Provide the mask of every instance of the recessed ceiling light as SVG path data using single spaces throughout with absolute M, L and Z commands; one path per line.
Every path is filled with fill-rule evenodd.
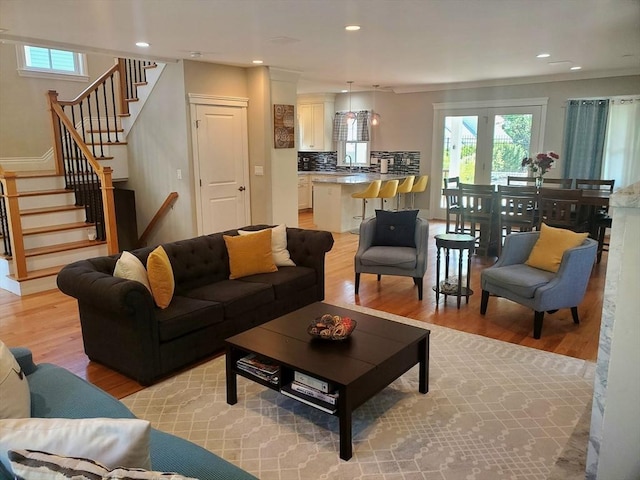
M 537 58 L 547 58 L 551 56 L 549 53 L 542 53 L 537 55 Z
M 190 53 L 190 57 L 193 58 L 200 58 L 202 57 L 202 53 L 198 51 L 191 51 Z
M 347 25 L 345 28 L 345 30 L 350 31 L 356 31 L 360 30 L 361 27 L 358 25 Z
M 253 60 L 252 63 L 255 64 L 262 64 L 264 63 L 263 60 Z
M 346 93 L 349 91 L 347 89 L 343 89 L 342 88 L 341 93 Z
M 569 69 L 571 70 L 580 70 L 583 68 L 580 66 L 574 66 Z
M 136 46 L 145 48 L 150 46 L 150 44 L 146 42 L 136 42 Z

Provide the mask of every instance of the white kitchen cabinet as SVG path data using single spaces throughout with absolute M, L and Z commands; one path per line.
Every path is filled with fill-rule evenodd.
M 308 95 L 298 97 L 298 113 L 299 151 L 331 151 L 333 145 L 332 138 L 334 107 L 334 101 L 335 95 Z
M 311 208 L 310 195 L 310 189 L 311 189 L 308 175 L 298 175 L 298 208 L 299 210 Z
M 324 104 L 306 104 L 300 106 L 299 111 L 300 121 L 299 125 L 300 137 L 300 151 L 320 151 L 324 150 Z

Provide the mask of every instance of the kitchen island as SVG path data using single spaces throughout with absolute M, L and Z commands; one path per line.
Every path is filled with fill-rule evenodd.
M 319 176 L 313 176 L 313 215 L 314 223 L 318 229 L 341 233 L 357 229 L 361 221 L 362 207 L 362 200 L 350 197 L 353 193 L 363 190 L 371 182 L 379 179 L 383 181 L 396 179 L 403 180 L 407 175 L 363 173 L 350 174 L 342 172 L 334 175 L 318 172 Z M 367 201 L 366 217 L 375 215 L 375 209 L 380 209 L 380 199 Z M 392 205 L 395 206 L 395 200 L 392 199 Z

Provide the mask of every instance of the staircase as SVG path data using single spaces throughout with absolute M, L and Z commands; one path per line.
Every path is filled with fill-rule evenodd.
M 2 183 L 0 237 L 6 249 L 0 251 L 0 287 L 17 295 L 26 295 L 56 288 L 56 276 L 64 265 L 79 260 L 117 252 L 117 223 L 113 206 L 104 205 L 105 193 L 104 184 L 113 199 L 110 183 L 128 179 L 128 162 L 126 136 L 159 77 L 164 65 L 150 64 L 140 68 L 141 74 L 128 74 L 130 86 L 121 82 L 118 90 L 127 93 L 117 114 L 116 108 L 91 111 L 91 96 L 85 99 L 90 109 L 78 115 L 72 109 L 68 123 L 75 130 L 65 132 L 63 124 L 54 116 L 54 133 L 58 133 L 61 143 L 54 146 L 54 155 L 59 154 L 59 171 L 19 173 L 0 171 Z M 90 156 L 104 172 L 96 172 L 92 162 L 82 162 Z M 61 101 L 62 111 L 73 103 Z M 115 232 L 109 232 L 110 216 Z

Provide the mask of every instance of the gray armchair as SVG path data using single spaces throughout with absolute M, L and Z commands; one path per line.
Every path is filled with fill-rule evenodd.
M 499 259 L 495 264 L 481 272 L 482 297 L 480 314 L 485 315 L 490 294 L 505 298 L 528 307 L 534 309 L 534 338 L 539 339 L 541 335 L 544 312 L 554 313 L 560 308 L 571 308 L 574 323 L 579 324 L 577 307 L 583 299 L 596 256 L 597 242 L 587 238 L 580 246 L 564 251 L 559 270 L 555 273 L 531 267 L 525 264 L 533 247 L 541 232 L 513 233 L 507 236 Z
M 372 246 L 375 234 L 377 218 L 373 217 L 362 222 L 360 226 L 359 246 L 355 256 L 355 294 L 359 293 L 360 273 L 367 273 L 377 274 L 379 282 L 382 275 L 388 275 L 412 277 L 418 289 L 418 299 L 423 300 L 423 278 L 427 268 L 428 234 L 428 223 L 426 219 L 416 218 L 415 237 L 415 247 L 393 246 Z

